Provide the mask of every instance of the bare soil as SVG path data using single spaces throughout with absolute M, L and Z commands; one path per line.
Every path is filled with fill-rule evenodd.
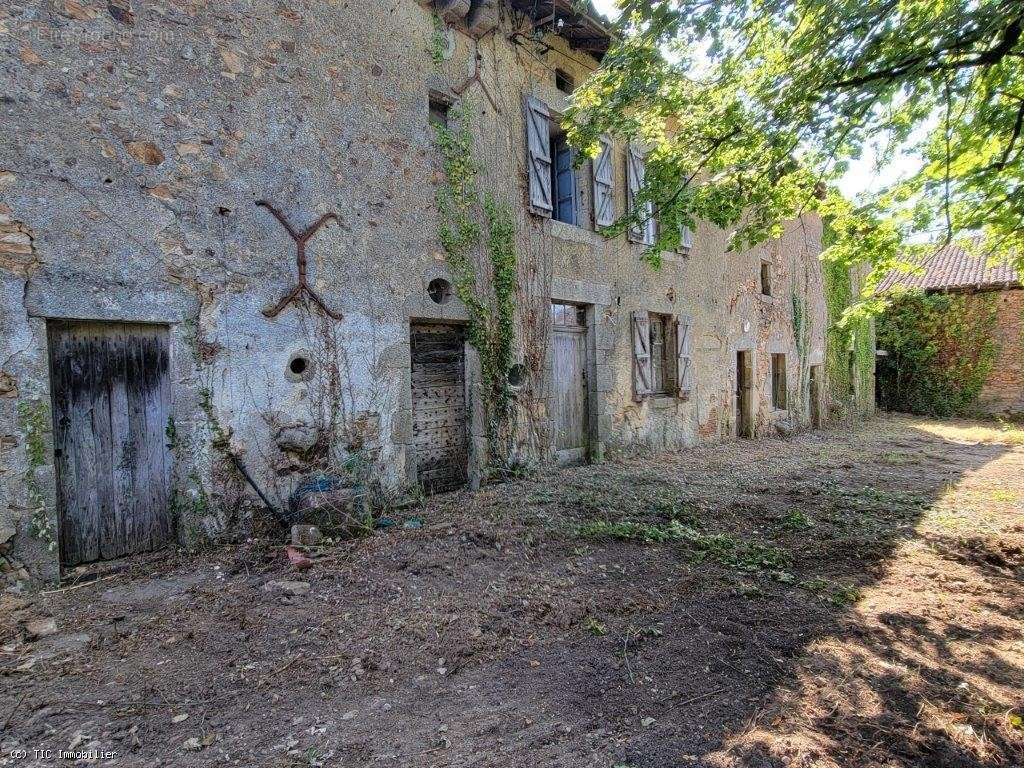
M 996 424 L 879 417 L 855 429 L 809 433 L 786 439 L 711 445 L 684 454 L 619 456 L 601 465 L 558 470 L 480 491 L 445 495 L 394 514 L 398 524 L 326 549 L 308 571 L 292 571 L 276 542 L 258 541 L 202 553 L 144 558 L 95 582 L 26 599 L 0 597 L 0 765 L 51 765 L 31 750 L 111 750 L 117 755 L 98 766 L 633 766 L 1022 766 L 1024 755 L 1024 431 Z M 289 595 L 271 584 L 285 579 L 309 583 L 309 594 Z M 424 520 L 421 528 L 402 527 L 412 517 Z

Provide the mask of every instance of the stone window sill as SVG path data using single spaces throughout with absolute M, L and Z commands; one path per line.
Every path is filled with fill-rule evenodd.
M 553 219 L 550 219 L 550 234 L 553 236 L 563 240 L 590 245 L 599 245 L 604 239 L 599 233 L 576 224 L 570 224 Z

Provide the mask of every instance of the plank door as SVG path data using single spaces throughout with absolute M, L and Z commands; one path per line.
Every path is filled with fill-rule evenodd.
M 166 436 L 170 407 L 168 330 L 165 326 L 120 323 L 52 321 L 48 326 L 61 564 L 67 566 L 158 549 L 175 539 L 170 504 L 170 479 L 171 463 Z
M 556 449 L 566 458 L 585 458 L 589 437 L 589 397 L 587 374 L 587 335 L 585 309 L 575 305 L 552 303 L 552 332 L 554 417 L 556 436 Z
M 467 479 L 468 449 L 465 380 L 465 335 L 462 327 L 448 324 L 413 323 L 410 328 L 412 397 L 412 448 L 419 481 L 427 494 L 451 490 L 464 486 Z

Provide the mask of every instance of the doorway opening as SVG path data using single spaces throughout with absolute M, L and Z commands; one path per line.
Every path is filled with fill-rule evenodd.
M 171 510 L 171 458 L 166 435 L 170 416 L 169 335 L 167 326 L 129 323 L 60 320 L 48 322 L 60 554 L 62 568 L 164 548 L 175 539 L 175 523 Z
M 587 372 L 587 332 L 586 307 L 565 303 L 551 302 L 552 322 L 553 401 L 556 448 L 560 461 L 576 461 L 586 459 L 589 441 L 589 384 Z
M 752 353 L 748 350 L 739 350 L 736 356 L 736 436 L 742 438 L 753 438 L 753 405 L 752 401 L 753 393 L 753 378 Z

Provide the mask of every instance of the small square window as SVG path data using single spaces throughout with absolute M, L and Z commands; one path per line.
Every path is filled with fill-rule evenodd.
M 760 286 L 761 294 L 765 296 L 772 296 L 772 270 L 771 263 L 766 261 L 762 261 L 760 267 Z
M 438 97 L 431 96 L 428 101 L 429 109 L 429 123 L 434 126 L 447 127 L 449 112 L 451 107 L 450 103 Z
M 786 354 L 771 354 L 772 396 L 772 404 L 774 409 L 779 410 L 784 410 L 788 407 L 787 402 L 787 377 Z
M 562 69 L 555 69 L 555 85 L 558 90 L 566 94 L 570 94 L 574 92 L 575 85 L 573 77 Z

